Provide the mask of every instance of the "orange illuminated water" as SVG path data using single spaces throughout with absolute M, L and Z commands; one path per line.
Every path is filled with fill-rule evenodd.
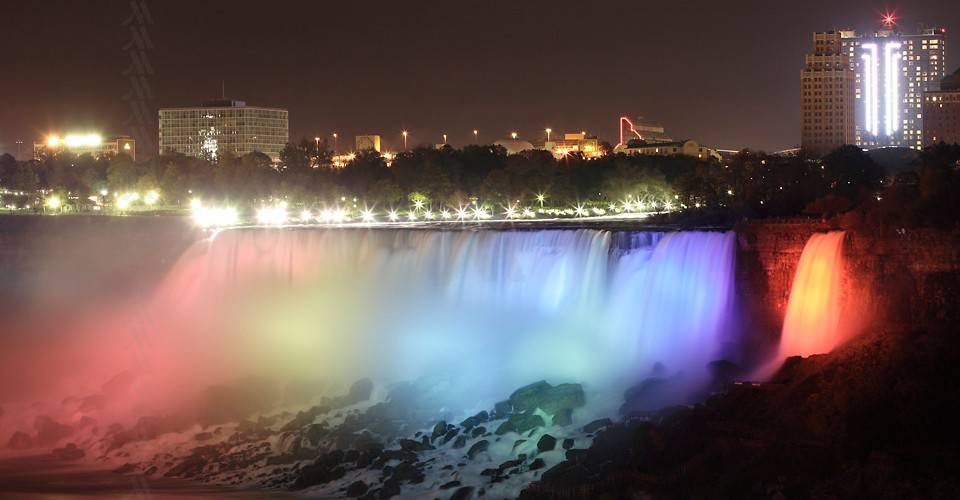
M 780 353 L 781 357 L 800 355 L 804 356 L 829 352 L 843 340 L 840 329 L 843 258 L 844 231 L 812 235 L 804 247 L 793 282 L 781 337 Z

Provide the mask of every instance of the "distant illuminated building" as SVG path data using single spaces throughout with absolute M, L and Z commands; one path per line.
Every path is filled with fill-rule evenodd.
M 580 154 L 586 158 L 595 158 L 602 155 L 598 138 L 587 136 L 585 132 L 577 133 L 565 133 L 563 139 L 551 140 L 543 143 L 543 149 L 551 152 L 555 157 L 560 158 L 570 154 Z
M 915 33 L 908 34 L 898 31 L 893 15 L 885 15 L 883 21 L 883 29 L 869 35 L 848 31 L 840 31 L 842 48 L 855 72 L 855 102 L 856 144 L 864 148 L 891 147 L 907 147 L 918 149 L 923 146 L 923 93 L 938 90 L 940 80 L 945 77 L 946 30 L 942 28 L 922 28 Z
M 381 136 L 377 135 L 359 135 L 355 137 L 355 143 L 356 151 L 367 151 L 371 150 L 381 152 Z
M 622 115 L 619 119 L 619 141 L 614 148 L 615 151 L 622 149 L 628 141 L 635 140 L 639 140 L 648 143 L 658 143 L 671 142 L 674 140 L 666 135 L 664 127 L 661 125 L 645 121 L 642 116 L 635 119 L 631 119 Z
M 667 142 L 655 142 L 651 143 L 638 139 L 631 139 L 616 149 L 616 152 L 620 152 L 631 155 L 666 156 L 673 156 L 678 155 L 691 157 L 706 160 L 712 159 L 721 160 L 721 155 L 717 150 L 706 147 L 693 140 L 683 140 Z
M 78 155 L 89 154 L 96 158 L 111 157 L 122 153 L 136 160 L 136 143 L 133 138 L 125 136 L 105 138 L 96 133 L 70 134 L 60 134 L 54 133 L 47 136 L 44 140 L 34 143 L 34 158 L 40 159 L 46 156 L 64 153 Z
M 855 72 L 852 66 L 850 57 L 843 49 L 841 33 L 836 31 L 814 33 L 813 38 L 814 53 L 805 55 L 805 65 L 801 73 L 801 142 L 803 149 L 816 156 L 822 156 L 842 146 L 856 143 L 854 104 L 855 100 Z
M 960 144 L 960 69 L 951 76 L 942 81 L 940 91 L 925 92 L 923 108 L 924 147 L 942 142 L 950 144 Z
M 161 154 L 180 153 L 190 156 L 217 160 L 220 156 L 227 154 L 239 157 L 253 152 L 260 152 L 268 156 L 275 162 L 279 161 L 280 153 L 289 141 L 289 115 L 286 109 L 247 106 L 244 101 L 226 100 L 207 101 L 202 106 L 159 109 L 159 142 Z

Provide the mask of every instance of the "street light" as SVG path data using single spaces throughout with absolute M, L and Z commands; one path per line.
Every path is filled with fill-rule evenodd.
M 514 140 L 516 140 L 518 136 L 518 133 L 514 131 L 515 132 L 511 132 L 511 138 Z
M 404 145 L 404 149 L 406 152 L 407 148 L 408 131 L 404 130 L 403 129 L 402 133 Z
M 478 130 L 474 129 L 473 132 L 475 144 L 479 144 L 478 139 Z
M 547 140 L 547 142 L 550 142 L 550 137 L 552 130 L 551 128 L 547 128 L 545 129 Z
M 447 143 L 447 134 L 444 133 L 443 136 L 443 144 L 446 145 Z
M 333 152 L 336 153 L 337 149 L 337 143 L 338 135 L 337 133 L 333 133 L 332 136 L 334 140 L 334 147 Z

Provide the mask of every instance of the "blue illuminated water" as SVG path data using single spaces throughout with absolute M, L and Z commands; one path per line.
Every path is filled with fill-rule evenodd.
M 194 246 L 173 270 L 161 296 L 165 314 L 202 315 L 208 320 L 192 334 L 210 343 L 198 353 L 214 350 L 223 369 L 276 376 L 351 380 L 368 375 L 382 381 L 405 380 L 430 374 L 448 377 L 462 398 L 498 397 L 534 380 L 583 382 L 594 386 L 635 382 L 659 362 L 672 372 L 701 375 L 707 363 L 725 355 L 731 342 L 735 250 L 733 232 L 614 232 L 591 230 L 442 231 L 293 228 L 227 230 Z

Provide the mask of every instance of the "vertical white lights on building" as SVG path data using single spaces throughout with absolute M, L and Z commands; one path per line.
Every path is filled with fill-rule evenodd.
M 875 136 L 879 133 L 879 81 L 878 75 L 879 65 L 878 48 L 876 44 L 871 43 L 862 45 L 864 52 L 861 57 L 864 63 L 864 90 L 865 122 L 867 132 Z
M 885 131 L 887 136 L 892 136 L 899 128 L 899 73 L 900 75 L 899 64 L 901 54 L 899 50 L 902 45 L 898 42 L 887 42 L 884 46 L 884 60 L 885 78 L 884 82 L 885 100 Z

